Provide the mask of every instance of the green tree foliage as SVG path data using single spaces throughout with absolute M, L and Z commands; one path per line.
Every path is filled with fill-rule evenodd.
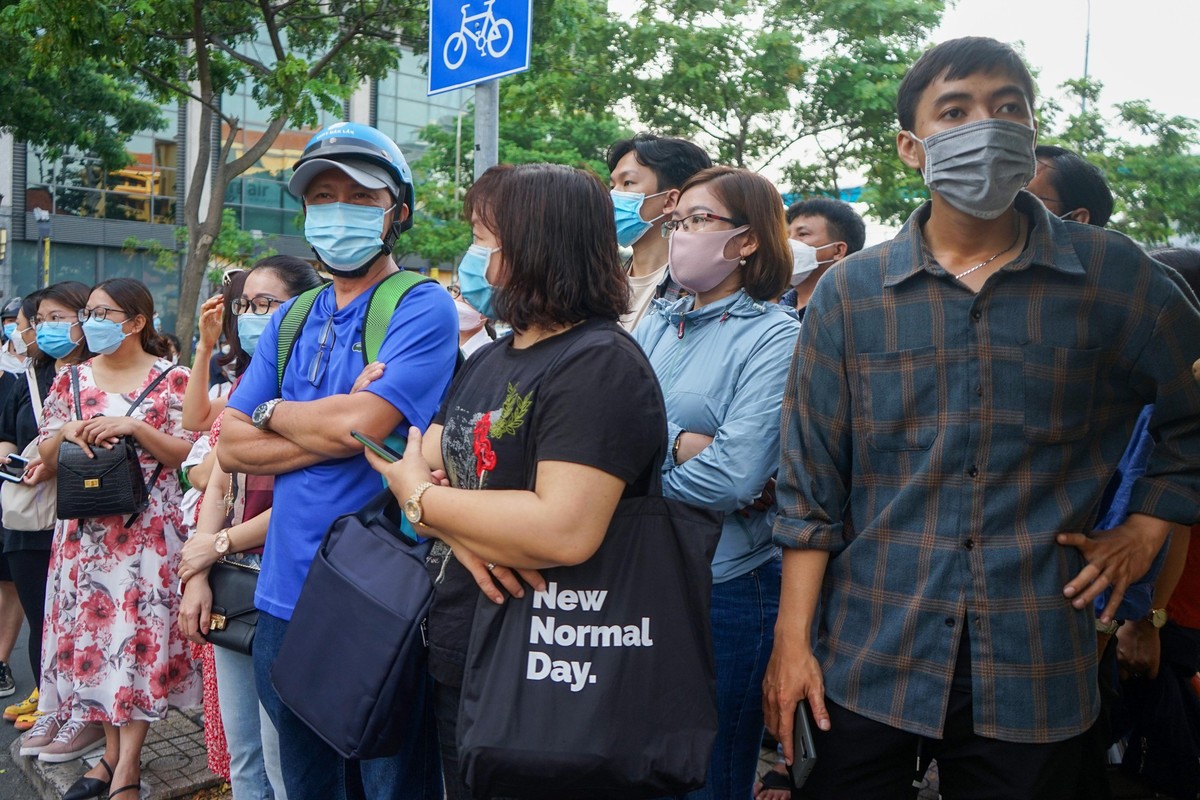
M 199 130 L 214 132 L 199 137 L 183 213 L 188 239 L 176 333 L 187 343 L 194 325 L 196 305 L 214 244 L 221 232 L 225 193 L 231 181 L 259 162 L 284 127 L 315 126 L 321 109 L 340 115 L 342 104 L 365 77 L 380 77 L 394 68 L 400 55 L 396 45 L 400 36 L 417 34 L 426 17 L 427 6 L 418 0 L 267 0 L 260 2 L 206 2 L 199 0 L 17 0 L 3 9 L 0 25 L 25 41 L 34 70 L 93 59 L 125 83 L 136 82 L 157 102 L 193 101 L 198 109 Z M 265 130 L 247 133 L 243 121 L 221 107 L 221 98 L 238 88 L 246 88 L 257 104 L 270 111 L 272 120 Z
M 1182 116 L 1168 116 L 1151 108 L 1144 99 L 1115 104 L 1110 115 L 1102 113 L 1099 101 L 1103 86 L 1098 82 L 1081 79 L 1065 82 L 1064 87 L 1088 109 L 1069 115 L 1058 125 L 1064 111 L 1052 103 L 1042 110 L 1042 141 L 1075 150 L 1102 169 L 1115 197 L 1115 212 L 1109 226 L 1148 246 L 1163 245 L 1174 235 L 1200 236 L 1200 121 Z
M 896 85 L 942 14 L 942 0 L 691 0 L 645 1 L 635 17 L 628 44 L 636 63 L 628 89 L 640 120 L 653 129 L 695 137 L 714 146 L 716 161 L 757 170 L 774 163 L 798 143 L 820 156 L 792 166 L 786 172 L 795 189 L 804 193 L 835 192 L 850 173 L 899 163 L 885 157 L 895 132 L 893 105 Z
M 607 181 L 605 155 L 610 144 L 629 133 L 618 121 L 612 108 L 622 95 L 620 36 L 622 26 L 592 0 L 534 0 L 534 36 L 530 70 L 500 81 L 499 159 L 504 163 L 552 162 L 588 169 Z M 415 225 L 400 241 L 408 250 L 438 265 L 452 264 L 471 243 L 470 228 L 462 218 L 461 199 L 474 177 L 474 109 L 466 108 L 461 119 L 461 139 L 456 121 L 447 126 L 430 126 L 421 134 L 428 147 L 413 165 L 418 195 Z

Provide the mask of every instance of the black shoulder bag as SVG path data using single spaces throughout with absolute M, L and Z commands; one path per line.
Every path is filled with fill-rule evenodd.
M 124 525 L 128 528 L 146 507 L 149 499 L 149 487 L 153 487 L 164 467 L 160 462 L 153 472 L 148 486 L 144 479 L 133 437 L 122 436 L 112 448 L 92 447 L 93 457 L 89 458 L 80 446 L 64 440 L 59 447 L 57 478 L 57 518 L 62 519 L 95 518 L 116 515 L 130 515 Z M 130 416 L 175 366 L 161 372 L 131 404 L 125 416 Z M 77 419 L 82 420 L 78 367 L 70 366 L 69 371 Z

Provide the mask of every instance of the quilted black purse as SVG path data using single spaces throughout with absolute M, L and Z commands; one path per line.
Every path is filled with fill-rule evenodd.
M 136 446 L 132 437 L 124 436 L 111 449 L 92 447 L 93 457 L 89 458 L 78 444 L 65 441 L 60 445 L 57 475 L 57 518 L 62 519 L 79 519 L 129 514 L 124 526 L 128 528 L 148 504 L 149 491 L 141 470 Z M 159 374 L 131 404 L 126 416 L 130 416 L 174 367 L 170 367 Z M 71 366 L 69 370 L 77 417 L 83 420 L 77 366 Z M 164 468 L 161 462 L 151 475 L 149 486 L 153 486 Z
M 256 564 L 222 558 L 212 565 L 208 577 L 212 596 L 210 630 L 204 637 L 209 643 L 250 656 L 258 618 L 258 612 L 254 605 L 254 597 L 260 568 Z

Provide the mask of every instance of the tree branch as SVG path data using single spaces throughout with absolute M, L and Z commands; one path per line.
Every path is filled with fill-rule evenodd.
M 220 50 L 238 61 L 248 66 L 264 75 L 269 75 L 271 71 L 265 64 L 242 53 L 226 43 L 221 36 L 214 34 L 208 34 L 208 41 Z

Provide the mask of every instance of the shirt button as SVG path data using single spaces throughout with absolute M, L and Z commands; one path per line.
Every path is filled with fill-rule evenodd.
M 974 478 L 978 476 L 979 472 L 978 468 L 973 465 L 968 469 L 967 473 L 970 477 Z
M 945 618 L 945 623 L 947 627 L 953 627 L 955 624 L 955 619 L 951 617 Z
M 975 546 L 973 539 L 967 539 L 964 543 L 964 547 L 969 550 Z
M 977 309 L 971 312 L 971 316 L 973 320 L 978 321 L 982 318 L 982 312 Z
M 980 384 L 975 387 L 975 391 L 978 396 L 982 396 L 983 392 L 982 385 Z

